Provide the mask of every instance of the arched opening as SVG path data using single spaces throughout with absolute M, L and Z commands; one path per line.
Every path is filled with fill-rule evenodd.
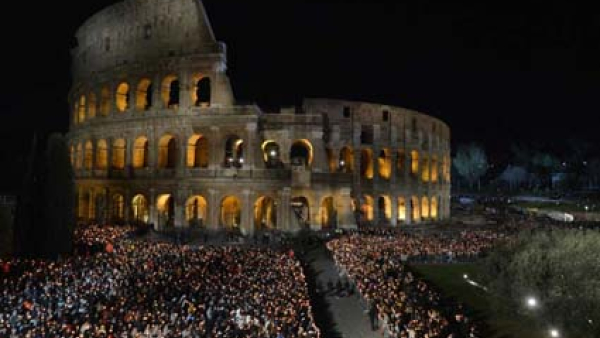
M 78 103 L 78 119 L 79 123 L 81 123 L 85 121 L 86 117 L 86 98 L 83 94 L 82 96 L 80 96 Z
M 87 141 L 85 144 L 84 161 L 84 169 L 89 170 L 93 169 L 93 145 L 91 141 Z
M 88 117 L 91 119 L 96 117 L 96 109 L 97 101 L 96 96 L 94 93 L 90 93 L 89 95 L 88 110 Z
M 108 116 L 110 112 L 111 108 L 110 107 L 110 92 L 108 88 L 104 87 L 101 91 L 101 95 L 100 112 L 102 116 Z
M 174 221 L 175 212 L 174 207 L 174 198 L 169 194 L 163 194 L 158 197 L 157 201 L 158 219 L 158 223 L 160 227 L 171 227 L 175 226 Z
M 391 200 L 389 196 L 388 196 L 383 195 L 378 198 L 378 209 L 379 221 L 384 223 L 389 224 L 392 216 L 391 204 Z
M 129 86 L 127 83 L 123 82 L 117 87 L 116 96 L 116 105 L 118 112 L 122 112 L 126 111 L 129 107 L 130 101 Z
M 203 196 L 197 195 L 189 198 L 186 204 L 186 219 L 190 227 L 204 227 L 207 216 L 207 202 Z
M 122 223 L 124 220 L 124 211 L 125 207 L 124 203 L 124 199 L 123 195 L 119 194 L 114 194 L 112 198 L 111 205 L 110 210 L 111 208 L 111 221 L 114 223 Z
M 436 220 L 438 219 L 438 201 L 436 197 L 434 196 L 435 197 L 431 197 L 430 210 L 430 218 Z
M 80 169 L 82 168 L 83 158 L 83 147 L 81 143 L 80 142 L 77 146 L 76 161 L 75 169 Z
M 417 177 L 419 168 L 419 155 L 418 151 L 414 150 L 411 153 L 411 175 L 413 175 L 413 177 Z
M 303 196 L 296 196 L 298 197 L 293 197 L 291 201 L 292 209 L 301 228 L 305 228 L 309 227 L 310 223 L 310 209 L 309 202 L 307 198 Z
M 273 198 L 264 196 L 257 199 L 254 206 L 254 225 L 256 230 L 270 230 L 277 229 L 277 206 Z
M 262 145 L 263 157 L 265 164 L 266 168 L 278 168 L 282 167 L 281 154 L 279 145 L 273 141 L 265 141 Z
M 176 109 L 179 105 L 179 99 L 180 95 L 179 94 L 180 88 L 179 82 L 176 76 L 170 75 L 163 80 L 161 94 L 164 106 L 167 108 L 171 108 Z
M 236 135 L 233 135 L 228 137 L 225 144 L 224 165 L 226 167 L 242 167 L 244 162 L 244 141 Z
M 354 163 L 354 156 L 353 151 L 351 147 L 345 146 L 340 150 L 339 163 L 339 168 L 340 172 L 345 173 L 353 173 Z
M 406 222 L 407 217 L 406 212 L 406 201 L 404 197 L 399 197 L 398 200 L 398 221 L 402 222 Z
M 433 155 L 431 161 L 431 180 L 433 183 L 437 183 L 439 178 L 439 171 L 438 165 L 439 167 L 438 160 L 438 159 L 436 155 Z
M 337 210 L 334 201 L 333 197 L 329 196 L 330 197 L 326 197 L 322 200 L 320 212 L 321 224 L 322 229 L 333 229 L 337 228 Z
M 334 154 L 334 151 L 330 148 L 326 148 L 325 151 L 326 151 L 327 161 L 330 173 L 334 173 L 337 172 L 338 166 L 337 154 Z
M 412 219 L 413 222 L 418 222 L 420 219 L 420 207 L 419 198 L 415 196 L 414 195 L 411 199 L 411 203 Z
M 396 177 L 401 177 L 405 174 L 404 173 L 406 166 L 406 161 L 405 157 L 406 155 L 404 150 L 398 150 L 397 156 L 396 167 Z
M 421 162 L 421 178 L 422 182 L 429 182 L 430 180 L 430 166 L 429 159 L 427 154 L 423 154 Z
M 372 222 L 374 219 L 374 198 L 368 195 L 364 195 L 363 198 L 361 205 L 360 212 L 361 210 L 361 221 L 365 221 Z
M 361 173 L 361 177 L 369 180 L 373 179 L 374 172 L 373 167 L 373 152 L 370 148 L 366 148 L 361 150 L 361 167 L 360 165 Z
M 429 219 L 429 201 L 428 197 L 424 196 L 423 195 L 421 202 L 422 200 L 421 207 L 421 218 L 424 219 Z
M 96 155 L 96 168 L 102 170 L 107 169 L 108 163 L 108 146 L 106 140 L 100 140 L 97 142 Z
M 211 81 L 209 77 L 203 77 L 197 76 L 194 80 L 194 87 L 192 91 L 192 101 L 195 106 L 206 107 L 210 106 L 211 100 Z
M 389 180 L 391 176 L 392 167 L 391 158 L 391 154 L 389 149 L 383 149 L 379 151 L 378 162 L 379 176 L 385 180 Z
M 190 168 L 207 168 L 209 164 L 209 145 L 208 141 L 203 135 L 196 134 L 189 138 L 188 142 L 187 157 L 187 166 Z
M 118 170 L 123 170 L 125 167 L 125 165 L 126 143 L 124 139 L 117 139 L 113 142 L 112 157 L 112 168 Z
M 149 219 L 149 214 L 148 201 L 144 195 L 138 194 L 132 200 L 132 212 L 133 220 L 137 223 L 148 223 Z
M 174 137 L 170 135 L 165 135 L 159 140 L 158 167 L 164 169 L 171 169 L 176 167 L 177 157 L 177 146 L 176 141 Z
M 241 221 L 241 204 L 238 198 L 233 196 L 227 196 L 222 200 L 221 205 L 220 212 L 221 210 L 220 225 L 225 228 L 230 229 L 239 228 Z
M 139 111 L 145 111 L 150 109 L 152 105 L 152 90 L 153 92 L 152 82 L 148 79 L 142 79 L 138 85 L 136 96 L 136 109 Z
M 311 143 L 307 140 L 295 140 L 291 147 L 290 154 L 290 160 L 293 165 L 301 165 L 307 167 L 312 166 L 313 156 L 313 147 Z
M 148 139 L 143 136 L 138 138 L 137 138 L 134 144 L 133 161 L 133 166 L 135 169 L 146 168 L 148 167 Z

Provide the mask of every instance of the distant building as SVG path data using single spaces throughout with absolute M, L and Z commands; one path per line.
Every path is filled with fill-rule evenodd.
M 228 76 L 226 46 L 216 40 L 203 6 L 199 0 L 125 0 L 101 11 L 86 21 L 76 33 L 78 46 L 72 50 L 73 86 L 69 95 L 71 111 L 69 139 L 72 163 L 76 173 L 79 222 L 143 222 L 153 224 L 158 230 L 176 227 L 238 228 L 247 234 L 260 230 L 296 231 L 300 229 L 355 228 L 360 221 L 394 226 L 448 218 L 450 213 L 450 129 L 443 121 L 411 110 L 379 104 L 325 99 L 306 99 L 302 106 L 282 110 L 277 114 L 267 114 L 255 105 L 239 105 L 235 101 Z

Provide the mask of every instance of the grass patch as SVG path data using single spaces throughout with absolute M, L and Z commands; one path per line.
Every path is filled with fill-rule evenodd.
M 479 273 L 479 267 L 473 264 L 455 264 L 453 265 L 415 265 L 411 266 L 416 273 L 430 282 L 442 291 L 444 296 L 452 298 L 465 304 L 472 311 L 470 315 L 477 320 L 486 324 L 486 331 L 490 332 L 484 332 L 484 336 L 490 338 L 519 338 L 523 337 L 532 338 L 546 338 L 546 332 L 541 328 L 536 328 L 534 322 L 528 317 L 516 315 L 512 316 L 496 313 L 491 306 L 490 299 L 490 295 L 480 288 L 467 283 L 463 277 L 466 274 L 475 281 L 477 281 L 476 277 Z

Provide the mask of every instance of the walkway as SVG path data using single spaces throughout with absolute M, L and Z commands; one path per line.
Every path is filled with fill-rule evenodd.
M 331 322 L 334 327 L 321 327 L 323 338 L 331 338 L 335 337 L 344 338 L 382 338 L 381 334 L 377 331 L 372 331 L 368 316 L 359 302 L 358 294 L 346 297 L 338 297 L 328 292 L 324 297 L 325 303 L 329 305 L 328 310 Z M 307 253 L 307 261 L 310 265 L 311 272 L 316 273 L 316 277 L 319 284 L 323 288 L 327 289 L 327 283 L 331 281 L 336 284 L 339 278 L 334 261 L 328 256 L 326 247 L 320 245 Z M 323 313 L 317 313 L 315 316 L 323 315 Z M 318 325 L 320 318 L 316 318 Z

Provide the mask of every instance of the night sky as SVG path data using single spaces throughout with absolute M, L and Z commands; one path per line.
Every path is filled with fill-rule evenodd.
M 514 5 L 508 2 L 468 1 L 331 1 L 256 1 L 204 0 L 216 37 L 228 45 L 230 76 L 236 98 L 241 102 L 255 102 L 264 107 L 299 104 L 303 97 L 332 97 L 392 104 L 414 109 L 440 118 L 450 125 L 454 144 L 471 141 L 482 142 L 493 157 L 505 154 L 512 140 L 540 140 L 550 145 L 559 144 L 566 138 L 576 137 L 599 143 L 600 134 L 597 130 L 600 112 L 600 12 L 566 1 L 521 1 Z M 47 1 L 33 3 L 22 1 L 4 14 L 15 19 L 14 23 L 3 20 L 1 24 L 4 66 L 0 94 L 0 127 L 3 143 L 0 159 L 8 171 L 17 172 L 34 130 L 43 135 L 53 131 L 66 132 L 68 127 L 67 93 L 70 86 L 70 49 L 75 43 L 74 32 L 90 15 L 117 1 L 103 0 L 85 0 L 65 4 Z M 12 182 L 1 179 L 0 190 L 10 188 Z M 51 15 L 64 7 L 61 14 Z

